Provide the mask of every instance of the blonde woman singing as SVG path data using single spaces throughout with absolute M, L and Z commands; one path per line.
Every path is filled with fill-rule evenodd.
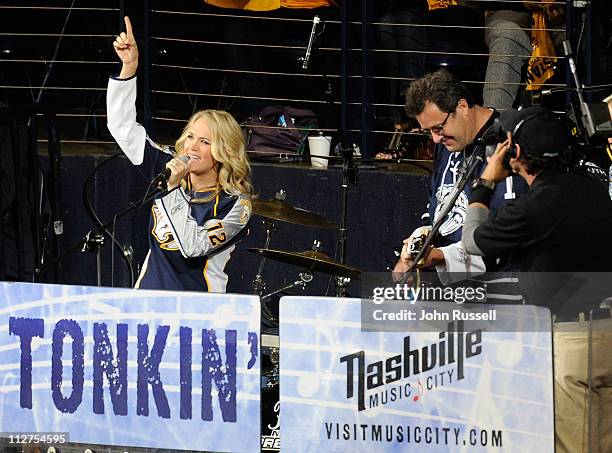
M 113 46 L 122 63 L 121 75 L 109 79 L 107 95 L 108 129 L 131 162 L 141 168 L 146 176 L 152 178 L 166 167 L 171 171 L 168 181 L 168 190 L 153 201 L 150 224 L 149 251 L 136 285 L 138 288 L 225 292 L 228 278 L 225 269 L 236 244 L 245 233 L 251 213 L 250 197 L 253 191 L 250 179 L 250 170 L 241 129 L 233 117 L 227 112 L 215 110 L 201 110 L 192 116 L 175 144 L 176 154 L 172 155 L 150 140 L 143 126 L 136 122 L 136 75 L 138 64 L 138 50 L 129 18 L 125 17 L 126 31 L 117 36 Z

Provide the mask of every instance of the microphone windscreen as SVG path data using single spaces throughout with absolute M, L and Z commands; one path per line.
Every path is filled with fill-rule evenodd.
M 498 118 L 496 118 L 493 125 L 484 133 L 481 139 L 482 143 L 486 146 L 495 145 L 506 140 L 507 136 L 506 132 L 503 127 Z

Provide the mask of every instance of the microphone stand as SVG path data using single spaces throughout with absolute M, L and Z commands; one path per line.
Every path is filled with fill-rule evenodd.
M 350 183 L 356 184 L 356 167 L 353 161 L 353 148 L 345 145 L 346 137 L 345 112 L 341 111 L 341 124 L 338 130 L 340 137 L 340 142 L 336 148 L 340 150 L 342 161 L 341 206 L 341 214 L 337 247 L 340 263 L 344 264 L 346 259 L 347 224 L 348 210 L 348 187 Z M 321 72 L 324 85 L 324 97 L 327 102 L 329 119 L 332 119 L 334 103 L 332 84 L 326 73 L 318 52 L 319 37 L 325 29 L 325 21 L 321 20 L 319 16 L 315 16 L 305 56 L 297 61 L 302 61 L 301 70 L 308 70 L 308 61 L 315 61 Z M 347 44 L 343 28 L 342 39 L 342 94 L 341 109 L 345 108 L 346 84 L 346 62 Z M 342 277 L 336 277 L 336 297 L 344 297 L 350 279 Z M 343 4 L 342 11 L 343 18 L 342 25 L 346 29 L 346 6 Z M 323 24 L 323 29 L 317 33 L 315 28 L 319 24 Z M 320 156 L 329 159 L 334 157 Z
M 82 252 L 95 250 L 97 254 L 97 276 L 98 286 L 101 286 L 101 274 L 100 249 L 104 244 L 104 232 L 116 223 L 116 221 L 124 217 L 128 214 L 139 209 L 165 191 L 158 188 L 151 193 L 147 195 L 140 201 L 136 203 L 131 203 L 130 206 L 112 217 L 112 219 L 96 229 L 88 231 L 84 236 L 69 247 L 62 253 L 48 262 L 40 265 L 34 272 L 37 278 L 46 270 L 61 260 L 74 250 L 81 249 Z
M 297 58 L 300 63 L 300 70 L 306 73 L 311 68 L 316 68 L 316 70 L 321 72 L 324 86 L 323 93 L 323 99 L 325 99 L 327 106 L 327 115 L 330 119 L 333 115 L 333 107 L 334 103 L 332 82 L 327 75 L 325 64 L 321 62 L 319 50 L 320 38 L 324 32 L 326 27 L 326 22 L 317 15 L 313 19 L 313 25 L 305 53 L 305 56 Z M 323 27 L 317 32 L 319 26 Z
M 469 181 L 471 181 L 477 168 L 484 160 L 485 147 L 484 145 L 479 148 L 476 146 L 467 163 L 467 167 L 462 173 L 461 177 L 455 184 L 451 191 L 443 201 L 444 206 L 433 225 L 431 231 L 427 236 L 421 249 L 414 259 L 412 264 L 409 269 L 405 272 L 401 282 L 405 284 L 411 275 L 416 269 L 418 263 L 428 255 L 430 246 L 436 237 L 441 227 L 449 213 L 455 204 L 457 199 Z
M 357 167 L 353 160 L 353 148 L 342 144 L 339 147 L 342 154 L 342 172 L 341 195 L 341 210 L 340 223 L 338 235 L 338 251 L 340 264 L 344 264 L 346 260 L 346 245 L 348 234 L 347 224 L 348 212 L 348 200 L 349 184 L 357 185 Z M 351 279 L 344 277 L 336 277 L 336 297 L 345 297 L 346 293 L 346 288 Z

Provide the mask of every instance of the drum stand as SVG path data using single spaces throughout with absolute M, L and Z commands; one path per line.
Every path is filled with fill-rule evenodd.
M 253 294 L 260 295 L 260 296 L 265 292 L 266 286 L 265 282 L 263 279 L 263 272 L 266 260 L 266 256 L 262 256 L 258 269 L 257 273 L 254 279 L 252 286 L 253 290 Z M 264 249 L 269 249 L 270 244 L 271 240 L 272 234 L 277 231 L 277 226 L 275 222 L 269 219 L 264 218 L 262 223 L 266 232 L 266 238 L 265 242 Z
M 300 286 L 304 290 L 308 284 L 313 280 L 313 275 L 308 270 L 303 272 L 299 273 L 299 279 L 292 283 L 276 290 L 272 292 L 261 297 L 262 302 L 263 301 L 272 296 L 292 288 Z
M 261 297 L 262 302 L 263 301 L 272 296 L 292 288 L 297 287 L 301 287 L 302 290 L 305 290 L 307 286 L 313 279 L 313 275 L 311 271 L 306 269 L 298 274 L 299 279 L 292 283 L 276 290 L 272 292 Z M 321 242 L 315 239 L 313 243 L 312 250 L 316 252 L 321 251 Z M 265 249 L 269 248 L 267 243 Z M 266 258 L 262 257 L 262 262 Z
M 276 290 L 270 293 L 264 295 L 266 288 L 266 284 L 263 278 L 263 273 L 266 261 L 266 257 L 262 256 L 257 272 L 252 285 L 253 294 L 260 296 L 262 311 L 269 321 L 278 321 L 272 312 L 263 302 L 273 296 L 289 289 L 300 286 L 303 291 L 313 279 L 312 272 L 306 271 L 299 273 L 299 279 L 292 283 Z M 272 235 L 278 228 L 276 223 L 268 218 L 264 218 L 262 223 L 266 232 L 266 237 L 265 244 L 263 249 L 267 250 L 270 246 Z
M 336 276 L 335 279 L 336 293 L 336 297 L 341 298 L 346 297 L 347 292 L 347 288 L 350 283 L 351 279 L 348 277 L 344 277 Z

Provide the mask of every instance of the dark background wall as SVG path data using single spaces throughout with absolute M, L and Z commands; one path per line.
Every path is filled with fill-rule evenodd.
M 312 110 L 319 117 L 319 126 L 338 139 L 343 86 L 349 139 L 359 144 L 364 155 L 371 157 L 388 146 L 396 121 L 401 115 L 403 101 L 399 88 L 421 73 L 398 71 L 396 59 L 401 55 L 422 58 L 428 72 L 444 66 L 470 85 L 477 99 L 485 86 L 484 71 L 488 56 L 482 36 L 483 13 L 456 8 L 426 13 L 426 0 L 345 1 L 346 11 L 346 79 L 342 82 L 342 10 L 334 7 L 311 10 L 285 8 L 269 12 L 253 12 L 213 7 L 200 0 L 150 0 L 146 2 L 111 0 L 25 0 L 18 2 L 2 2 L 0 26 L 0 103 L 11 107 L 36 102 L 55 111 L 63 143 L 77 143 L 83 155 L 90 152 L 85 145 L 113 144 L 105 126 L 105 89 L 108 75 L 119 72 L 119 64 L 111 43 L 122 26 L 122 13 L 130 14 L 141 51 L 139 109 L 152 137 L 171 144 L 189 115 L 200 108 L 226 108 L 241 122 L 269 105 L 289 105 Z M 609 84 L 612 65 L 611 1 L 594 0 L 587 9 L 573 8 L 568 33 L 577 52 L 577 64 L 583 85 Z M 396 33 L 425 28 L 427 54 L 419 56 L 403 44 L 389 47 L 380 27 L 391 22 Z M 308 70 L 302 70 L 297 58 L 304 56 L 315 13 L 326 22 Z M 554 108 L 565 109 L 566 65 L 560 60 L 556 77 L 546 85 L 557 92 L 544 100 Z M 408 6 L 421 6 L 415 21 L 387 17 Z M 605 88 L 587 92 L 587 100 L 602 100 L 610 90 Z M 508 0 L 488 1 L 493 9 L 505 5 Z

